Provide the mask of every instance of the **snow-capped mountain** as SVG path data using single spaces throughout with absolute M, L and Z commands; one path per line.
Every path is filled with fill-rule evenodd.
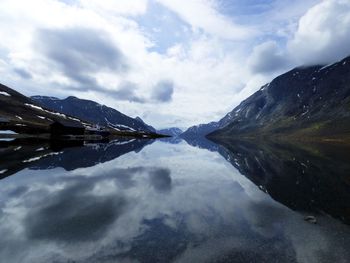
M 114 109 L 98 103 L 93 101 L 81 99 L 72 96 L 65 99 L 59 99 L 54 97 L 38 96 L 34 96 L 30 98 L 35 101 L 39 104 L 47 108 L 54 110 L 59 111 L 63 113 L 72 115 L 76 116 L 81 119 L 103 126 L 112 128 L 123 131 L 141 131 L 154 133 L 155 129 L 151 126 L 147 125 L 140 117 L 132 118 Z
M 12 89 L 0 84 L 0 123 L 4 123 L 7 131 L 10 127 L 12 131 L 23 133 L 44 133 L 49 131 L 49 125 L 55 121 L 64 121 L 65 123 L 80 124 L 78 125 L 88 126 L 89 124 L 79 119 L 63 113 L 54 110 L 50 110 L 37 104 L 36 102 Z

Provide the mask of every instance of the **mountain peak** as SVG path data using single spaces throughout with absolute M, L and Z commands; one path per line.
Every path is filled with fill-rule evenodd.
M 344 133 L 350 128 L 350 56 L 338 62 L 324 66 L 318 66 L 302 67 L 296 68 L 276 78 L 271 82 L 245 100 L 229 114 L 232 117 L 223 125 L 223 121 L 226 117 L 220 121 L 222 124 L 217 131 L 213 132 L 212 136 L 238 136 L 241 134 L 250 134 L 255 136 L 258 134 L 293 134 L 297 133 L 304 137 L 311 136 L 331 136 Z
M 51 96 L 46 96 L 37 95 L 29 97 L 34 100 L 59 100 L 59 98 Z
M 51 100 L 41 96 L 36 96 L 31 98 L 44 107 L 50 109 L 61 112 L 65 114 L 76 116 L 81 119 L 89 122 L 119 130 L 129 130 L 149 132 L 155 132 L 154 128 L 146 124 L 140 119 L 135 119 L 128 116 L 112 108 L 102 105 L 90 100 L 80 99 L 74 96 L 70 96 L 65 99 L 61 100 L 59 99 Z
M 138 116 L 134 119 L 144 123 L 144 121 Z
M 250 134 L 254 136 L 259 133 L 285 133 L 300 132 L 304 134 L 325 135 L 332 133 L 341 133 L 350 129 L 350 56 L 332 64 L 326 65 L 303 66 L 295 68 L 275 78 L 275 79 L 261 87 L 258 91 L 243 101 L 223 118 L 217 122 L 208 123 L 191 127 L 184 132 L 181 137 L 189 137 L 204 136 L 212 132 L 214 136 L 222 136 L 233 137 L 242 134 Z M 335 125 L 336 129 L 330 126 Z
M 78 98 L 74 96 L 69 96 L 65 99 L 68 100 L 77 100 Z

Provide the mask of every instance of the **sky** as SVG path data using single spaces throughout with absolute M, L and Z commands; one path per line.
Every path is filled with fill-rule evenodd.
M 26 95 L 43 95 L 63 98 L 70 96 L 93 100 L 116 109 L 132 117 L 138 116 L 156 128 L 177 127 L 184 128 L 197 124 L 219 120 L 242 101 L 278 75 L 298 66 L 333 63 L 350 54 L 350 0 L 102 0 L 0 0 L 0 82 Z

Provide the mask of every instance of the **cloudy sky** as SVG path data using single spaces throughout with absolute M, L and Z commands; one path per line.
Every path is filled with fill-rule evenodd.
M 139 116 L 157 128 L 176 126 L 184 128 L 191 125 L 220 119 L 241 101 L 279 74 L 296 66 L 315 64 L 330 64 L 350 54 L 350 0 L 344 0 L 102 0 L 0 0 L 0 82 L 28 95 L 46 95 L 64 98 L 71 95 L 96 101 L 115 108 L 133 117 Z

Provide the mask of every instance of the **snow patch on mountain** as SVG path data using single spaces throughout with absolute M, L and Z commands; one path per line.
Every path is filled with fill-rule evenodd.
M 0 91 L 0 95 L 6 96 L 10 97 L 11 95 L 9 93 L 2 91 Z

